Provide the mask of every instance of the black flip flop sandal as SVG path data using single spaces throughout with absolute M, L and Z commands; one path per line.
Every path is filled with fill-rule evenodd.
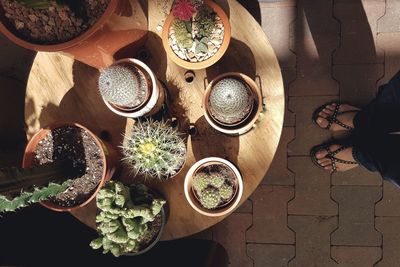
M 336 163 L 351 164 L 358 164 L 358 162 L 354 161 L 350 161 L 337 158 L 336 155 L 340 152 L 352 146 L 348 145 L 341 145 L 339 144 L 341 147 L 333 151 L 330 150 L 330 145 L 335 144 L 333 143 L 328 143 L 326 144 L 318 145 L 312 148 L 310 152 L 310 156 L 313 163 L 320 168 L 325 170 L 324 166 L 323 166 L 318 163 L 318 159 L 316 157 L 316 153 L 321 150 L 326 150 L 327 154 L 324 158 L 330 159 L 332 167 L 332 172 L 336 172 L 337 170 Z
M 334 123 L 350 131 L 354 129 L 354 128 L 350 126 L 345 124 L 341 121 L 337 119 L 337 116 L 347 113 L 353 112 L 357 112 L 360 110 L 352 110 L 341 112 L 339 112 L 340 107 L 342 103 L 338 101 L 334 101 L 323 104 L 319 107 L 313 112 L 312 119 L 315 124 L 319 127 L 323 129 L 330 130 L 332 126 Z M 326 127 L 322 127 L 317 123 L 317 119 L 320 118 L 319 113 L 329 105 L 333 105 L 331 104 L 336 104 L 335 109 L 333 115 L 326 118 L 324 118 L 328 121 L 328 125 Z

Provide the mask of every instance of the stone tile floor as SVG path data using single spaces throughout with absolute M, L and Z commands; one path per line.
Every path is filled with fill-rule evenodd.
M 224 221 L 214 227 L 194 236 L 200 238 L 214 239 L 224 245 L 230 255 L 231 267 L 320 266 L 388 266 L 400 266 L 400 207 L 400 190 L 380 178 L 378 174 L 369 173 L 361 168 L 332 175 L 313 166 L 308 156 L 309 149 L 314 145 L 332 138 L 330 134 L 313 125 L 310 118 L 312 111 L 321 104 L 334 99 L 339 99 L 363 106 L 373 97 L 379 85 L 384 83 L 400 69 L 400 0 L 281 0 L 249 1 L 241 0 L 260 22 L 276 53 L 281 66 L 287 97 L 287 108 L 281 142 L 272 166 L 262 183 L 246 203 Z M 0 99 L 0 114 L 11 114 L 23 120 L 23 106 L 18 95 L 23 94 L 27 75 L 34 53 L 18 48 L 0 35 L 0 85 L 3 93 Z M 23 138 L 23 125 L 20 120 L 2 116 L 0 120 L 0 159 L 4 165 L 20 156 L 11 157 L 13 149 Z M 15 99 L 15 104 L 9 105 Z

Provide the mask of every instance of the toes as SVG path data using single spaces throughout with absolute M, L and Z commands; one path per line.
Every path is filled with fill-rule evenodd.
M 318 117 L 327 118 L 329 117 L 329 114 L 328 114 L 323 111 L 321 111 L 318 115 L 320 116 Z
M 319 126 L 323 128 L 326 128 L 327 127 L 329 123 L 327 119 L 326 118 L 328 116 L 324 115 L 322 116 L 327 116 L 325 117 L 319 116 L 316 121 Z
M 318 159 L 322 159 L 327 155 L 327 151 L 325 149 L 321 149 L 323 150 L 320 150 L 315 153 L 315 157 Z
M 334 114 L 334 110 L 332 110 L 326 107 L 327 108 L 325 108 L 321 111 L 325 113 L 329 116 L 332 116 Z
M 320 159 L 322 160 L 318 160 L 318 163 L 323 167 L 331 165 L 331 161 L 328 159 Z
M 324 108 L 332 112 L 333 113 L 334 112 L 337 105 L 336 103 L 333 103 L 328 105 Z
M 331 146 L 329 147 L 332 152 L 340 148 L 341 146 L 337 144 L 331 144 L 333 145 L 329 145 Z

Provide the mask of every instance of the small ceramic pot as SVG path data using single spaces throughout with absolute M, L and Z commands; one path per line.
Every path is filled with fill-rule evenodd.
M 162 38 L 163 45 L 166 52 L 169 58 L 178 65 L 186 69 L 195 70 L 204 69 L 216 63 L 225 53 L 229 45 L 231 36 L 231 28 L 228 17 L 225 13 L 222 8 L 215 3 L 209 0 L 205 0 L 204 3 L 208 6 L 215 11 L 220 18 L 224 26 L 224 31 L 223 42 L 217 52 L 211 57 L 206 60 L 199 62 L 192 62 L 184 60 L 179 57 L 175 53 L 172 49 L 169 43 L 169 31 L 172 24 L 175 18 L 172 12 L 167 17 L 163 27 Z
M 218 76 L 210 82 L 206 88 L 203 98 L 204 115 L 206 119 L 211 126 L 218 131 L 226 134 L 235 136 L 243 134 L 251 130 L 258 119 L 260 114 L 263 110 L 263 102 L 261 90 L 257 85 L 253 79 L 242 73 L 233 72 L 229 72 Z M 209 99 L 211 91 L 214 85 L 224 78 L 233 78 L 239 80 L 248 85 L 249 90 L 250 89 L 254 102 L 252 108 L 247 115 L 241 122 L 233 124 L 226 124 L 222 123 L 214 118 L 210 112 Z
M 238 169 L 230 162 L 224 159 L 216 157 L 209 157 L 201 160 L 195 163 L 189 170 L 186 175 L 184 183 L 184 190 L 185 196 L 191 207 L 198 212 L 203 215 L 212 217 L 223 216 L 228 214 L 238 207 L 243 194 L 243 182 L 242 177 Z M 199 201 L 197 196 L 194 190 L 192 185 L 194 176 L 199 172 L 205 167 L 211 165 L 222 165 L 226 167 L 232 171 L 235 175 L 234 188 L 234 193 L 231 199 L 226 203 L 222 205 L 217 208 L 212 210 L 204 208 Z
M 92 136 L 100 150 L 103 163 L 103 172 L 102 177 L 96 189 L 90 197 L 84 202 L 76 206 L 72 207 L 64 207 L 56 204 L 50 201 L 44 201 L 40 202 L 43 206 L 50 209 L 54 211 L 63 212 L 70 211 L 79 208 L 83 207 L 93 200 L 98 192 L 103 186 L 114 174 L 119 164 L 117 152 L 110 144 L 104 142 L 95 135 L 89 130 L 85 127 L 76 123 L 55 123 L 47 126 L 43 128 L 36 133 L 28 143 L 25 149 L 22 164 L 22 168 L 31 168 L 34 164 L 34 152 L 38 144 L 42 140 L 54 129 L 66 126 L 74 126 L 82 129 L 89 133 Z
M 147 95 L 147 99 L 139 106 L 133 109 L 122 107 L 117 106 L 110 103 L 103 98 L 102 98 L 107 107 L 112 111 L 117 114 L 124 117 L 132 118 L 136 118 L 144 116 L 149 116 L 153 115 L 159 111 L 164 104 L 165 100 L 165 92 L 166 90 L 162 83 L 159 81 L 153 72 L 146 64 L 141 61 L 134 59 L 129 58 L 127 59 L 123 59 L 116 61 L 113 65 L 124 63 L 132 64 L 139 68 L 141 71 L 145 72 L 145 76 L 149 78 L 148 82 L 149 86 Z

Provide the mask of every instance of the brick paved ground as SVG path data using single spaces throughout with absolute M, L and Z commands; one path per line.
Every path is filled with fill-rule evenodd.
M 307 154 L 311 146 L 329 139 L 331 135 L 311 123 L 310 117 L 313 110 L 322 103 L 337 98 L 360 105 L 367 103 L 375 94 L 377 86 L 384 83 L 400 69 L 400 0 L 269 0 L 257 2 L 242 0 L 261 23 L 278 57 L 282 69 L 287 97 L 287 109 L 281 142 L 272 167 L 259 187 L 240 209 L 225 220 L 211 229 L 196 235 L 197 238 L 213 239 L 223 244 L 229 253 L 232 267 L 319 266 L 384 266 L 389 267 L 400 266 L 400 207 L 400 190 L 385 182 L 376 174 L 372 174 L 360 168 L 344 173 L 331 175 L 313 166 Z M 0 66 L 2 90 L 8 92 L 19 89 L 22 94 L 33 53 L 16 47 L 0 37 Z M 2 125 L 9 125 L 9 131 L 2 129 L 0 136 L 1 141 L 15 140 L 15 133 L 23 131 L 23 125 L 14 123 L 6 118 L 0 118 Z M 16 94 L 0 98 L 0 110 L 2 114 L 13 113 L 23 117 L 21 102 L 13 108 L 2 109 Z M 11 152 L 3 149 L 0 153 L 1 164 L 7 164 L 20 156 L 11 157 Z

